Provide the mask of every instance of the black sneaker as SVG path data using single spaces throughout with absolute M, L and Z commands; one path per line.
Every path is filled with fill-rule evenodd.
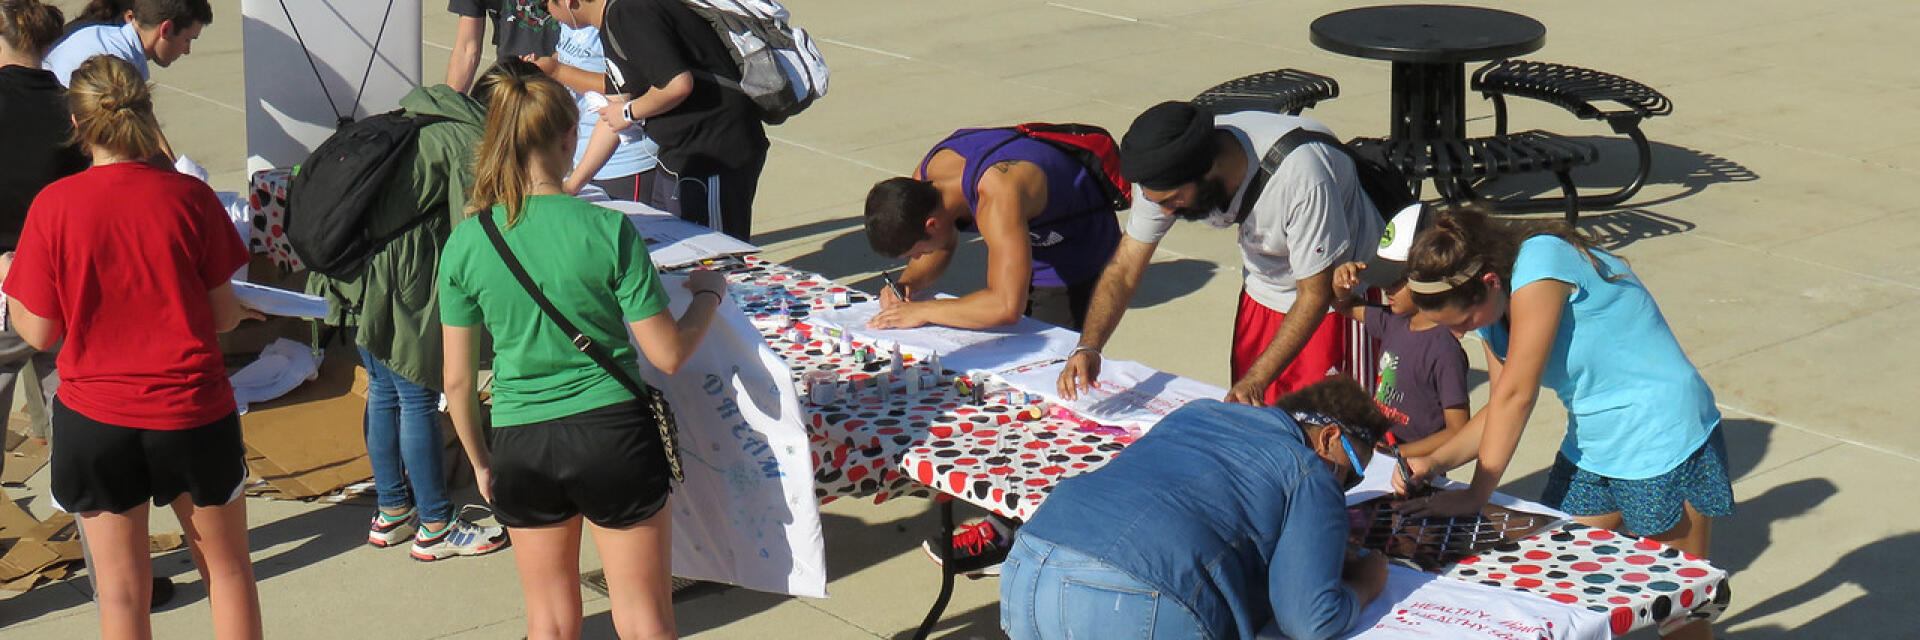
M 1000 575 L 1000 564 L 1007 556 L 1012 543 L 1012 536 L 1002 535 L 992 522 L 985 521 L 961 527 L 951 539 L 955 573 L 975 578 Z M 922 542 L 922 549 L 936 565 L 943 565 L 939 551 L 935 547 L 937 540 L 930 539 Z

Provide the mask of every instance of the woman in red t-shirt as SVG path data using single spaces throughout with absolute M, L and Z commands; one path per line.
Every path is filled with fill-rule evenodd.
M 251 314 L 238 301 L 228 279 L 249 257 L 211 189 L 196 179 L 141 161 L 160 152 L 161 131 L 153 115 L 149 90 L 132 64 L 107 55 L 86 60 L 71 77 L 68 96 L 78 138 L 93 160 L 91 168 L 46 186 L 31 205 L 16 255 L 0 256 L 0 271 L 15 331 L 38 350 L 62 343 L 58 363 L 63 379 L 53 405 L 51 452 L 52 497 L 61 509 L 77 514 L 90 549 L 103 638 L 149 638 L 152 565 L 147 545 L 149 503 L 174 506 L 208 590 L 214 618 L 213 635 L 221 640 L 262 637 L 260 608 L 248 551 L 247 519 L 241 489 L 247 474 L 236 406 L 215 336 Z

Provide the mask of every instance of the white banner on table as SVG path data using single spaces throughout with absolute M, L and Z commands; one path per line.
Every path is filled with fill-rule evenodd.
M 909 329 L 871 329 L 866 325 L 880 310 L 878 301 L 869 301 L 844 308 L 812 313 L 810 322 L 845 330 L 862 340 L 898 343 L 905 352 L 917 355 L 937 353 L 944 368 L 958 372 L 977 371 L 996 371 L 1050 357 L 1065 357 L 1076 345 L 1080 336 L 1075 332 L 1025 317 L 1014 324 L 993 329 L 976 330 L 930 325 Z
M 805 423 L 787 365 L 774 354 L 738 308 L 725 301 L 700 347 L 675 376 L 666 376 L 640 357 L 643 379 L 663 390 L 678 420 L 681 461 L 685 479 L 673 497 L 673 573 L 679 576 L 728 583 L 762 591 L 812 597 L 826 597 L 824 547 Z M 663 276 L 676 314 L 683 312 L 692 297 L 678 276 Z
M 1379 640 L 1403 638 L 1478 640 L 1602 640 L 1612 637 L 1606 615 L 1576 606 L 1435 575 L 1391 564 L 1387 585 L 1382 595 L 1362 610 L 1348 638 Z
M 715 230 L 686 221 L 645 204 L 630 201 L 608 200 L 593 203 L 627 214 L 629 220 L 640 232 L 648 247 L 651 258 L 658 268 L 671 268 L 694 264 L 705 260 L 758 253 L 760 248 Z
M 1106 424 L 1148 430 L 1168 414 L 1190 402 L 1200 399 L 1219 399 L 1227 395 L 1225 390 L 1203 382 L 1156 370 L 1134 361 L 1103 359 L 1097 382 L 1073 401 L 1065 401 L 1057 394 L 1057 381 L 1065 365 L 1065 359 L 1048 359 L 995 371 L 996 376 L 1017 389 L 1041 396 L 1050 402 L 1066 406 L 1085 417 Z

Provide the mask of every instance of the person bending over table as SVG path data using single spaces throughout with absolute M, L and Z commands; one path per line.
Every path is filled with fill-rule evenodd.
M 1430 320 L 1458 331 L 1478 330 L 1486 346 L 1492 390 L 1488 403 L 1458 435 L 1429 456 L 1408 459 L 1416 486 L 1460 465 L 1477 460 L 1471 488 L 1402 502 L 1401 508 L 1414 516 L 1476 513 L 1491 497 L 1510 461 L 1543 385 L 1554 389 L 1571 417 L 1541 500 L 1582 523 L 1651 538 L 1701 558 L 1708 557 L 1712 517 L 1731 515 L 1733 503 L 1719 414 L 1711 390 L 1685 354 L 1647 289 L 1622 259 L 1604 251 L 1563 223 L 1516 228 L 1495 227 L 1479 210 L 1443 211 L 1433 229 L 1420 235 L 1411 251 L 1408 276 L 1415 303 Z M 1685 637 L 1712 637 L 1709 625 L 1699 622 L 1678 631 Z
M 1358 384 L 1347 378 L 1328 378 L 1277 400 L 1273 409 L 1201 400 L 1176 410 L 1102 468 L 1061 482 L 1018 536 L 1002 574 L 1001 627 L 1015 640 L 1096 637 L 1167 638 L 1248 638 L 1274 630 L 1296 640 L 1330 639 L 1348 630 L 1363 607 L 1381 594 L 1388 576 L 1384 553 L 1347 552 L 1348 520 L 1343 490 L 1358 485 L 1375 443 L 1392 425 Z
M 1120 232 L 1111 204 L 1098 182 L 1107 179 L 1051 145 L 1034 140 L 1011 128 L 960 129 L 934 146 L 910 177 L 897 177 L 878 182 L 868 193 L 864 221 L 870 245 L 879 255 L 911 259 L 901 278 L 880 291 L 881 312 L 869 323 L 873 328 L 909 328 L 932 324 L 977 329 L 1013 324 L 1023 315 L 1070 329 L 1080 330 L 1099 274 L 1119 243 Z M 968 575 L 995 575 L 1019 523 L 990 513 L 985 521 L 964 527 L 952 538 L 955 571 Z M 988 251 L 987 288 L 953 299 L 924 299 L 949 266 L 961 231 L 979 231 Z M 922 543 L 923 550 L 937 563 L 944 562 L 934 539 Z
M 1096 381 L 1104 347 L 1133 296 L 1157 246 L 1176 220 L 1202 220 L 1218 229 L 1238 224 L 1245 276 L 1232 339 L 1229 401 L 1260 405 L 1320 379 L 1339 366 L 1346 341 L 1345 322 L 1325 322 L 1333 296 L 1330 276 L 1337 264 L 1370 258 L 1384 223 L 1362 189 L 1350 157 L 1325 145 L 1309 143 L 1292 151 L 1263 185 L 1253 184 L 1260 159 L 1279 138 L 1299 127 L 1332 134 L 1321 124 L 1305 118 L 1265 112 L 1239 112 L 1216 117 L 1185 102 L 1163 102 L 1137 117 L 1122 141 L 1122 172 L 1136 187 L 1124 238 L 1101 276 L 1078 347 L 1070 357 L 1058 381 L 1059 394 L 1070 401 Z
M 977 329 L 1013 324 L 1022 314 L 1076 331 L 1081 327 L 1099 274 L 1119 243 L 1120 233 L 1112 206 L 1099 184 L 1106 177 L 1090 173 L 1083 164 L 1049 144 L 1028 138 L 1016 129 L 960 129 L 934 146 L 912 175 L 882 180 L 871 189 L 866 200 L 865 226 L 869 243 L 879 255 L 911 259 L 893 291 L 892 286 L 879 291 L 882 310 L 869 325 L 876 328 L 908 328 L 931 324 Z M 988 250 L 987 288 L 955 299 L 924 299 L 949 266 L 961 231 L 979 232 Z

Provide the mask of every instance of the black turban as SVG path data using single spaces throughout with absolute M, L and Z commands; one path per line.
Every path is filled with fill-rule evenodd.
M 1121 171 L 1126 179 L 1148 189 L 1170 190 L 1200 178 L 1211 169 L 1214 153 L 1212 134 L 1214 128 L 1212 115 L 1186 102 L 1168 101 L 1149 108 L 1133 121 L 1121 144 Z

